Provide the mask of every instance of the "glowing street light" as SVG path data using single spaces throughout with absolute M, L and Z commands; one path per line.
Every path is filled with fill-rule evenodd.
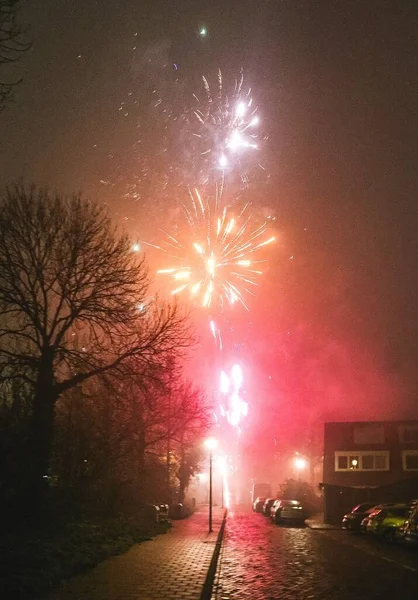
M 296 457 L 294 461 L 294 465 L 298 472 L 300 472 L 306 468 L 307 466 L 307 460 L 301 457 Z
M 212 451 L 216 449 L 218 444 L 218 443 L 217 439 L 213 438 L 208 438 L 204 441 L 204 445 L 207 450 Z
M 297 453 L 295 458 L 294 459 L 293 463 L 295 468 L 298 473 L 298 479 L 300 483 L 301 476 L 301 472 L 305 470 L 306 469 L 308 465 L 308 461 Z
M 207 438 L 204 442 L 204 446 L 209 452 L 209 533 L 213 531 L 212 524 L 212 452 L 217 449 L 218 441 L 214 438 Z

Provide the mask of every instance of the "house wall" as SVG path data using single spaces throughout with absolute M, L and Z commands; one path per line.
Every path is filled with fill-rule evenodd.
M 417 477 L 418 471 L 404 471 L 402 457 L 402 450 L 411 450 L 418 451 L 418 443 L 411 442 L 407 443 L 401 441 L 400 431 L 407 427 L 418 427 L 418 421 L 397 421 L 395 422 L 374 422 L 326 423 L 324 430 L 324 468 L 323 479 L 324 483 L 338 486 L 373 487 L 392 483 L 404 479 Z M 389 451 L 389 467 L 388 471 L 361 470 L 335 471 L 335 452 L 352 451 L 352 452 L 373 451 Z M 364 429 L 365 433 L 364 438 L 367 438 L 367 427 L 376 429 L 381 427 L 383 431 L 383 440 L 379 443 L 363 442 L 355 441 L 355 432 Z
M 393 422 L 368 422 L 326 423 L 324 431 L 324 470 L 323 474 L 324 506 L 324 518 L 326 522 L 339 524 L 344 514 L 357 504 L 363 502 L 407 502 L 418 497 L 418 470 L 404 471 L 403 451 L 418 452 L 418 441 L 404 441 L 402 432 L 418 429 L 418 421 L 395 421 Z M 389 451 L 388 470 L 358 470 L 354 468 L 346 471 L 336 471 L 335 452 L 350 453 L 354 456 L 362 452 L 374 452 Z

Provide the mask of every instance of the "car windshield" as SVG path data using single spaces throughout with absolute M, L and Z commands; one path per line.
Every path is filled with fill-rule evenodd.
M 407 509 L 403 507 L 399 507 L 401 508 L 390 509 L 390 511 L 387 511 L 390 516 L 393 516 L 402 517 L 407 515 Z

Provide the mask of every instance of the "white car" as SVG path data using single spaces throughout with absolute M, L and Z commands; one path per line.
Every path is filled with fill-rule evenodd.
M 272 518 L 276 524 L 294 522 L 303 523 L 305 519 L 304 511 L 301 503 L 295 500 L 279 500 L 275 502 L 271 510 L 271 514 Z

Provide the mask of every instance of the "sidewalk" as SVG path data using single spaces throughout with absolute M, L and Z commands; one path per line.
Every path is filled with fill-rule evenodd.
M 322 514 L 317 514 L 319 515 L 314 515 L 314 516 L 305 520 L 305 522 L 308 527 L 312 529 L 329 530 L 336 530 L 341 528 L 337 526 L 325 523 L 324 520 L 324 515 Z
M 222 521 L 224 509 L 214 508 L 213 517 L 213 533 L 208 533 L 208 510 L 206 506 L 189 518 L 181 521 L 173 521 L 173 527 L 165 534 L 159 535 L 155 539 L 134 546 L 125 554 L 111 558 L 101 563 L 89 573 L 72 578 L 62 583 L 61 587 L 47 597 L 51 600 L 199 600 L 215 547 L 217 537 Z

